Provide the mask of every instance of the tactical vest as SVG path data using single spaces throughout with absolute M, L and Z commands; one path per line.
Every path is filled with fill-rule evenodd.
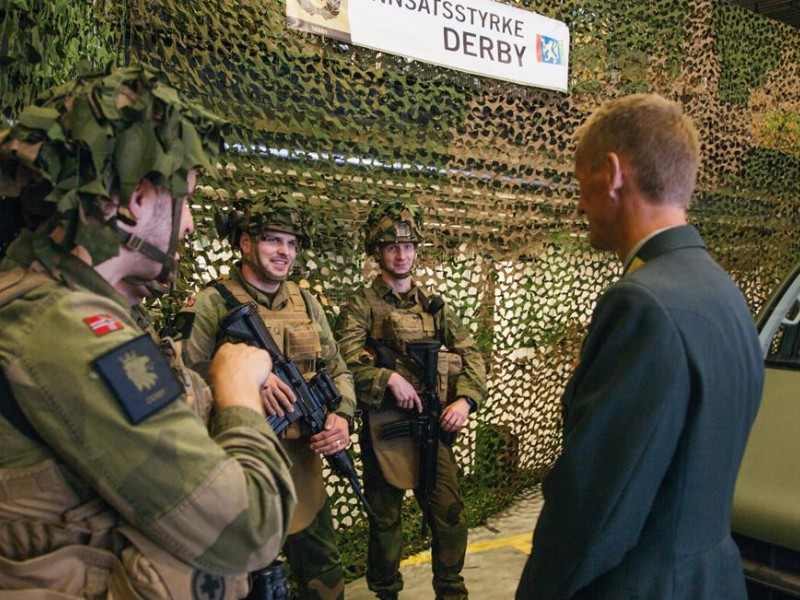
M 373 287 L 369 286 L 364 291 L 372 316 L 372 325 L 369 336 L 373 342 L 386 345 L 398 355 L 393 369 L 407 380 L 418 392 L 422 391 L 422 385 L 408 359 L 403 356 L 407 342 L 425 339 L 438 339 L 434 316 L 425 310 L 422 302 L 418 301 L 413 306 L 406 308 L 395 307 L 378 296 Z M 411 437 L 403 437 L 387 440 L 381 438 L 380 427 L 385 424 L 411 419 L 409 413 L 396 407 L 389 400 L 381 409 L 370 409 L 367 419 L 371 441 L 377 461 L 387 482 L 398 489 L 412 489 L 417 487 L 419 458 L 419 440 Z M 455 383 L 462 370 L 461 356 L 452 352 L 440 351 L 438 355 L 439 395 L 444 405 L 450 402 L 455 391 Z M 417 295 L 427 300 L 431 295 L 422 288 L 417 288 Z
M 316 361 L 321 357 L 322 349 L 319 334 L 315 327 L 299 286 L 291 282 L 285 282 L 284 285 L 288 293 L 288 300 L 285 307 L 276 311 L 258 303 L 259 313 L 278 347 L 284 355 L 292 360 L 305 378 L 309 379 L 316 373 Z M 228 290 L 239 303 L 253 302 L 253 298 L 237 280 L 227 280 L 217 283 Z
M 292 360 L 305 379 L 309 380 L 316 373 L 316 363 L 322 354 L 321 340 L 310 316 L 310 312 L 299 286 L 287 280 L 284 285 L 288 293 L 288 300 L 285 307 L 275 311 L 257 302 L 259 313 L 282 354 Z M 292 462 L 291 475 L 298 493 L 298 505 L 293 514 L 288 531 L 289 535 L 296 534 L 309 526 L 324 504 L 326 496 L 323 477 L 321 457 L 310 449 L 309 437 L 310 432 L 299 419 L 285 429 L 281 436 L 281 441 Z M 229 310 L 236 306 L 220 287 L 227 291 L 239 303 L 253 302 L 253 298 L 237 280 L 224 280 L 213 284 L 223 297 Z
M 10 599 L 87 598 L 123 600 L 180 600 L 200 597 L 198 581 L 215 586 L 218 600 L 233 600 L 244 597 L 248 590 L 247 575 L 226 578 L 208 575 L 175 558 L 130 526 L 120 521 L 117 513 L 98 496 L 82 504 L 65 475 L 68 468 L 52 458 L 29 467 L 13 469 L 0 469 L 0 600 Z M 0 273 L 0 308 L 53 279 L 48 275 L 20 269 Z M 3 415 L 22 434 L 36 444 L 44 444 L 17 406 L 3 372 L 0 372 L 4 389 L 0 391 Z

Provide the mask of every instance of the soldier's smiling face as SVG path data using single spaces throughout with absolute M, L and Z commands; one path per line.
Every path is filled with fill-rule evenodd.
M 396 243 L 390 243 L 381 245 L 377 258 L 382 270 L 391 276 L 396 279 L 404 279 L 410 276 L 416 256 L 417 244 L 413 242 L 400 242 Z
M 243 256 L 248 267 L 247 271 L 255 276 L 272 291 L 272 288 L 277 289 L 279 283 L 288 277 L 299 250 L 299 243 L 298 236 L 294 234 L 272 230 L 267 230 L 259 235 L 243 234 L 240 243 Z

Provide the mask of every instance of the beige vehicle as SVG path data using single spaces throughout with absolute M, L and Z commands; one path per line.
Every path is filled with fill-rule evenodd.
M 758 319 L 760 338 L 765 359 L 766 374 L 762 402 L 750 436 L 738 477 L 732 514 L 732 531 L 741 551 L 750 600 L 774 600 L 800 597 L 800 263 L 769 300 Z

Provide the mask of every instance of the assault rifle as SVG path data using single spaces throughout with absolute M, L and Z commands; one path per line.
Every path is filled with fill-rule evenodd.
M 306 382 L 299 370 L 292 360 L 282 354 L 259 314 L 257 305 L 253 301 L 238 305 L 228 312 L 220 322 L 223 336 L 250 343 L 267 351 L 272 359 L 274 374 L 291 388 L 296 398 L 294 411 L 285 413 L 283 417 L 273 415 L 267 416 L 267 421 L 275 433 L 279 434 L 292 423 L 302 418 L 314 435 L 323 431 L 327 414 L 336 410 L 341 402 L 341 396 L 329 374 L 324 369 L 317 372 L 311 380 Z M 375 521 L 375 515 L 361 489 L 353 463 L 345 448 L 344 449 L 325 457 L 333 470 L 347 479 L 370 517 Z
M 421 534 L 424 539 L 431 515 L 432 494 L 436 484 L 439 441 L 451 445 L 455 437 L 453 433 L 441 431 L 440 424 L 442 406 L 438 390 L 438 353 L 442 345 L 437 340 L 422 340 L 407 343 L 405 354 L 413 362 L 422 385 L 420 396 L 423 408 L 421 413 L 413 415 L 410 420 L 404 420 L 386 424 L 380 427 L 380 434 L 383 439 L 391 439 L 407 436 L 418 437 L 420 442 L 420 454 L 417 493 L 421 500 L 422 516 Z

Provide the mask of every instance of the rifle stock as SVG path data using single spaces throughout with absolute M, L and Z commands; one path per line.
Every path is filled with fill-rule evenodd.
M 293 361 L 282 354 L 258 312 L 258 306 L 253 302 L 247 302 L 233 308 L 220 321 L 223 336 L 249 343 L 267 351 L 272 359 L 274 374 L 291 388 L 296 398 L 295 410 L 280 417 L 272 415 L 267 417 L 267 421 L 275 433 L 279 434 L 290 424 L 301 418 L 306 422 L 313 435 L 323 431 L 326 418 L 328 413 L 336 410 L 341 402 L 341 396 L 329 374 L 322 369 L 307 383 Z M 362 490 L 352 461 L 347 451 L 344 449 L 325 457 L 332 469 L 338 474 L 346 478 L 370 517 L 374 520 L 375 515 Z

